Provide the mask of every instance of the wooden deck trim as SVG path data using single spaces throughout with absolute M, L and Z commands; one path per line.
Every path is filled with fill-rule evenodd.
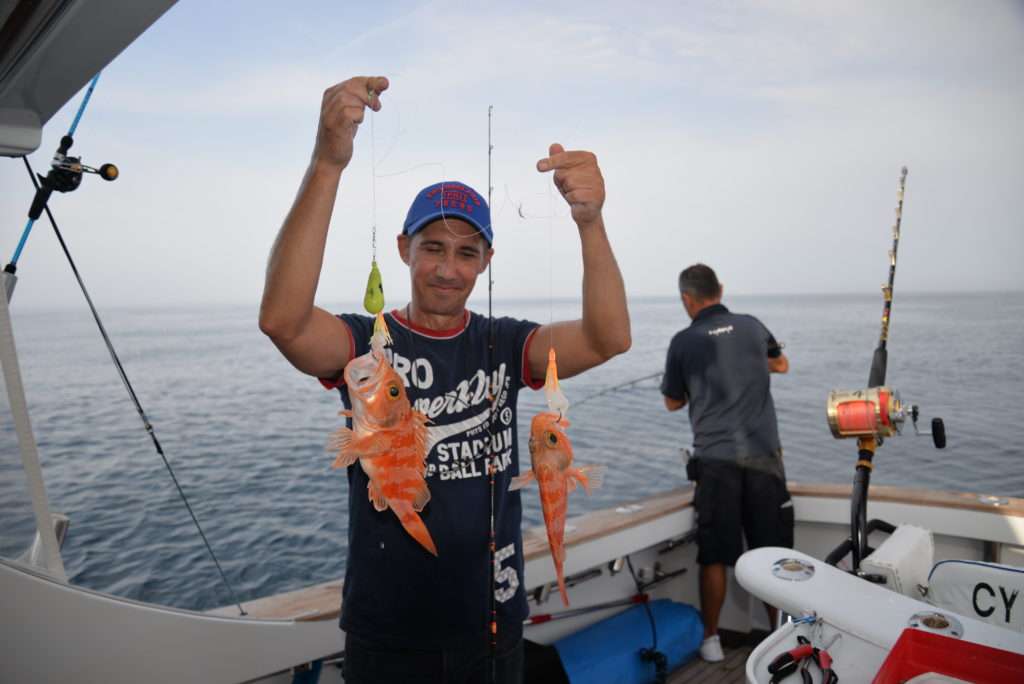
M 574 528 L 566 532 L 565 544 L 567 548 L 642 524 L 667 514 L 686 509 L 692 505 L 694 487 L 687 486 L 569 519 L 566 523 Z M 242 605 L 250 617 L 268 619 L 291 619 L 302 621 L 337 620 L 340 614 L 342 580 L 334 580 L 301 589 L 247 602 Z M 996 506 L 984 503 L 977 494 L 883 486 L 871 486 L 869 500 L 984 512 L 1009 517 L 1024 517 L 1024 498 L 999 497 L 1007 503 Z M 793 497 L 832 498 L 849 500 L 853 486 L 832 484 L 788 482 L 788 487 Z M 549 554 L 546 532 L 542 525 L 524 531 L 524 559 L 530 561 Z M 237 607 L 229 606 L 208 611 L 209 615 L 237 616 Z
M 342 580 L 334 580 L 284 593 L 242 603 L 248 617 L 256 619 L 290 619 L 300 621 L 337 620 L 340 615 Z M 206 611 L 210 615 L 221 615 L 231 617 L 238 617 L 237 607 L 233 605 Z
M 584 543 L 622 530 L 637 526 L 670 513 L 692 506 L 693 486 L 687 486 L 642 499 L 587 514 L 567 520 L 567 529 L 570 525 L 573 529 L 567 530 L 564 540 L 565 548 Z M 549 554 L 548 542 L 544 526 L 537 526 L 523 532 L 524 561 L 529 561 Z
M 1000 505 L 993 505 L 982 500 L 982 495 L 971 493 L 918 489 L 890 486 L 872 485 L 869 490 L 869 501 L 897 503 L 990 513 L 1006 517 L 1024 517 L 1024 499 L 1009 497 L 991 497 L 993 499 L 1007 502 Z M 818 483 L 804 483 L 788 482 L 789 491 L 793 496 L 850 499 L 853 485 L 842 485 Z

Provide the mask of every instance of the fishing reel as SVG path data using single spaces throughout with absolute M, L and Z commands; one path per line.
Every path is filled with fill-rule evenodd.
M 51 163 L 51 168 L 46 176 L 39 175 L 40 185 L 33 200 L 28 216 L 33 220 L 38 220 L 44 210 L 49 198 L 53 191 L 65 193 L 73 191 L 79 187 L 84 173 L 90 173 L 95 174 L 108 181 L 116 180 L 120 174 L 116 165 L 109 163 L 101 165 L 98 169 L 82 164 L 80 157 L 67 156 L 68 152 L 73 143 L 73 138 L 64 135 Z
M 931 436 L 935 447 L 941 449 L 947 445 L 943 420 L 937 417 L 932 419 L 930 432 L 921 431 L 918 425 L 920 411 L 917 405 L 906 406 L 902 401 L 899 392 L 883 386 L 856 391 L 832 390 L 829 394 L 826 406 L 827 420 L 833 436 L 838 439 L 853 438 L 864 438 L 875 439 L 879 445 L 887 438 L 901 433 L 909 415 L 916 436 Z

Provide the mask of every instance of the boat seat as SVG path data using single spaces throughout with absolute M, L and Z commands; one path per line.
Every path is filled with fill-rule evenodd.
M 1018 600 L 1024 591 L 1024 568 L 971 560 L 945 560 L 935 564 L 929 575 L 926 600 L 936 606 L 1001 627 L 1024 633 L 1024 600 Z
M 861 570 L 866 573 L 881 575 L 887 580 L 885 586 L 903 595 L 920 600 L 924 594 L 934 557 L 934 544 L 931 532 L 923 528 L 902 523 L 878 548 L 861 562 Z

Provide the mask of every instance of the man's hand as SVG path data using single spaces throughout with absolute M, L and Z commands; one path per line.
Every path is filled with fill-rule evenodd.
M 767 357 L 769 373 L 778 373 L 783 374 L 788 372 L 789 368 L 789 363 L 788 359 L 785 355 L 780 353 L 778 357 Z
M 549 146 L 549 157 L 537 161 L 537 169 L 541 172 L 554 171 L 554 183 L 570 206 L 573 219 L 581 229 L 599 221 L 605 197 L 604 181 L 594 154 L 587 151 L 566 151 L 558 142 Z
M 688 398 L 676 399 L 663 394 L 663 398 L 666 409 L 671 412 L 677 411 L 686 406 Z
M 321 111 L 314 154 L 314 162 L 331 166 L 340 170 L 345 168 L 351 159 L 353 151 L 353 140 L 359 125 L 364 120 L 364 113 L 367 106 L 378 112 L 381 108 L 379 95 L 388 88 L 390 82 L 384 77 L 355 77 L 326 89 L 322 100 Z

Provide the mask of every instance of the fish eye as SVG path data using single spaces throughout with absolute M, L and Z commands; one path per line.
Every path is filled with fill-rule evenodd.
M 546 438 L 547 444 L 552 447 L 557 446 L 558 442 L 558 438 L 556 434 L 552 432 L 546 432 Z
M 399 398 L 400 391 L 397 385 L 393 384 L 389 387 L 388 392 L 389 396 L 393 399 Z

